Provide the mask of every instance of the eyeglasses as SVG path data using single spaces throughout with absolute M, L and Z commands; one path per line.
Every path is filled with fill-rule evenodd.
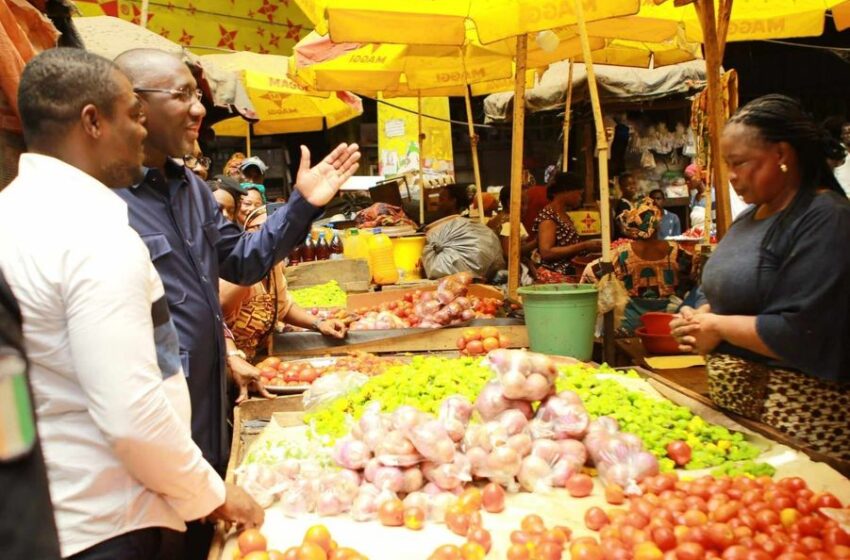
M 166 93 L 171 95 L 173 99 L 175 99 L 184 103 L 190 103 L 193 101 L 201 101 L 203 94 L 201 90 L 196 88 L 166 89 L 162 88 L 134 88 L 134 93 Z
M 188 167 L 194 167 L 198 165 L 205 168 L 209 168 L 211 164 L 211 158 L 204 156 L 198 158 L 193 155 L 186 155 L 182 158 L 184 163 Z

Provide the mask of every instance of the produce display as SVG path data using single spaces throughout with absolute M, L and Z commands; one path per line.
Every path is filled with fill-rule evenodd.
M 691 470 L 718 466 L 729 461 L 740 461 L 753 459 L 759 455 L 759 449 L 746 441 L 741 433 L 732 432 L 721 426 L 714 425 L 695 415 L 687 408 L 628 388 L 610 376 L 624 375 L 635 378 L 639 377 L 634 371 L 624 374 L 604 366 L 599 369 L 583 364 L 561 365 L 561 375 L 555 384 L 559 391 L 568 390 L 574 391 L 582 400 L 588 412 L 594 417 L 608 416 L 616 420 L 624 431 L 632 433 L 640 438 L 648 450 L 658 458 L 662 472 L 669 471 L 676 467 L 678 458 L 682 467 Z M 675 442 L 671 456 L 669 445 Z M 684 461 L 684 456 L 689 454 L 690 458 Z
M 347 304 L 347 294 L 339 285 L 336 280 L 332 280 L 326 283 L 304 288 L 290 290 L 290 294 L 294 302 L 303 308 L 308 309 L 315 307 L 328 308 L 345 307 Z
M 429 356 L 415 356 L 409 363 L 390 366 L 381 374 L 373 377 L 362 386 L 350 394 L 340 398 L 321 410 L 305 415 L 305 422 L 309 423 L 318 434 L 335 438 L 343 436 L 348 430 L 348 417 L 359 420 L 368 403 L 374 401 L 380 403 L 383 411 L 392 411 L 403 405 L 412 406 L 423 412 L 436 413 L 442 401 L 449 396 L 459 395 L 473 401 L 492 374 L 490 369 L 480 364 L 480 359 L 464 358 L 444 358 Z
M 502 300 L 494 298 L 479 298 L 468 294 L 468 288 L 473 278 L 466 272 L 442 278 L 434 291 L 424 291 L 418 290 L 404 294 L 402 298 L 370 307 L 357 308 L 350 317 L 352 330 L 367 330 L 414 327 L 425 328 L 436 328 L 448 325 L 457 325 L 478 318 L 493 318 L 502 305 Z
M 333 358 L 328 365 L 314 365 L 324 359 L 318 359 L 312 363 L 308 360 L 302 360 L 286 362 L 277 357 L 268 357 L 257 364 L 263 383 L 270 386 L 299 386 L 309 384 L 322 376 L 335 373 L 356 372 L 369 376 L 377 375 L 390 366 L 400 364 L 401 360 L 394 357 L 382 357 L 370 353 L 357 351 L 345 356 Z
M 510 344 L 510 339 L 504 335 L 500 333 L 498 329 L 494 327 L 483 327 L 479 328 L 469 328 L 464 330 L 462 336 L 457 339 L 457 347 L 461 354 L 474 356 L 485 354 L 497 348 L 507 348 Z
M 267 549 L 267 540 L 258 529 L 246 529 L 238 537 L 238 552 L 234 555 L 233 560 L 367 560 L 366 556 L 349 547 L 342 547 L 338 545 L 327 528 L 322 525 L 315 525 L 306 531 L 300 544 L 289 548 L 284 552 Z

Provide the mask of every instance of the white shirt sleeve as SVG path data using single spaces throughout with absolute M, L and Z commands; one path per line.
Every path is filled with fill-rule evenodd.
M 191 438 L 190 428 L 175 409 L 166 391 L 156 355 L 151 304 L 152 291 L 149 256 L 140 239 L 128 229 L 126 243 L 117 245 L 135 249 L 115 252 L 115 239 L 108 242 L 93 241 L 89 251 L 72 251 L 67 254 L 63 290 L 72 358 L 80 385 L 87 398 L 90 415 L 128 471 L 149 489 L 162 495 L 184 520 L 192 520 L 207 515 L 224 502 L 225 489 L 223 481 L 206 461 Z M 169 392 L 174 392 L 186 380 L 169 378 Z

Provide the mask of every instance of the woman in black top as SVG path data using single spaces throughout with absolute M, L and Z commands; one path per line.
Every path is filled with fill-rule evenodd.
M 721 141 L 722 156 L 728 166 L 730 180 L 737 193 L 752 206 L 735 221 L 704 268 L 702 289 L 707 302 L 697 310 L 687 309 L 670 325 L 682 346 L 706 355 L 710 395 L 720 406 L 775 427 L 799 441 L 804 446 L 844 461 L 850 461 L 850 428 L 846 417 L 850 406 L 850 257 L 846 244 L 850 239 L 850 205 L 827 164 L 828 138 L 803 111 L 797 102 L 782 95 L 770 95 L 754 100 L 739 110 L 727 123 Z

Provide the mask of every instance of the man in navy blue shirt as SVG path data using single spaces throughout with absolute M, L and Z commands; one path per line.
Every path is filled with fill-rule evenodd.
M 163 282 L 171 313 L 180 336 L 181 356 L 188 381 L 192 403 L 192 434 L 207 460 L 222 473 L 226 467 L 229 445 L 226 423 L 227 401 L 223 323 L 218 294 L 218 277 L 243 285 L 251 285 L 259 281 L 303 239 L 311 223 L 349 177 L 355 172 L 360 155 L 357 145 L 342 144 L 316 166 L 310 169 L 310 153 L 304 145 L 294 192 L 287 205 L 271 215 L 260 231 L 248 236 L 223 217 L 209 188 L 199 177 L 172 159 L 191 153 L 205 113 L 196 82 L 188 68 L 174 55 L 153 49 L 137 49 L 123 54 L 114 61 L 130 77 L 135 91 L 143 101 L 148 135 L 145 141 L 145 176 L 141 183 L 116 192 L 128 203 L 130 225 L 137 231 L 150 250 L 151 258 Z

